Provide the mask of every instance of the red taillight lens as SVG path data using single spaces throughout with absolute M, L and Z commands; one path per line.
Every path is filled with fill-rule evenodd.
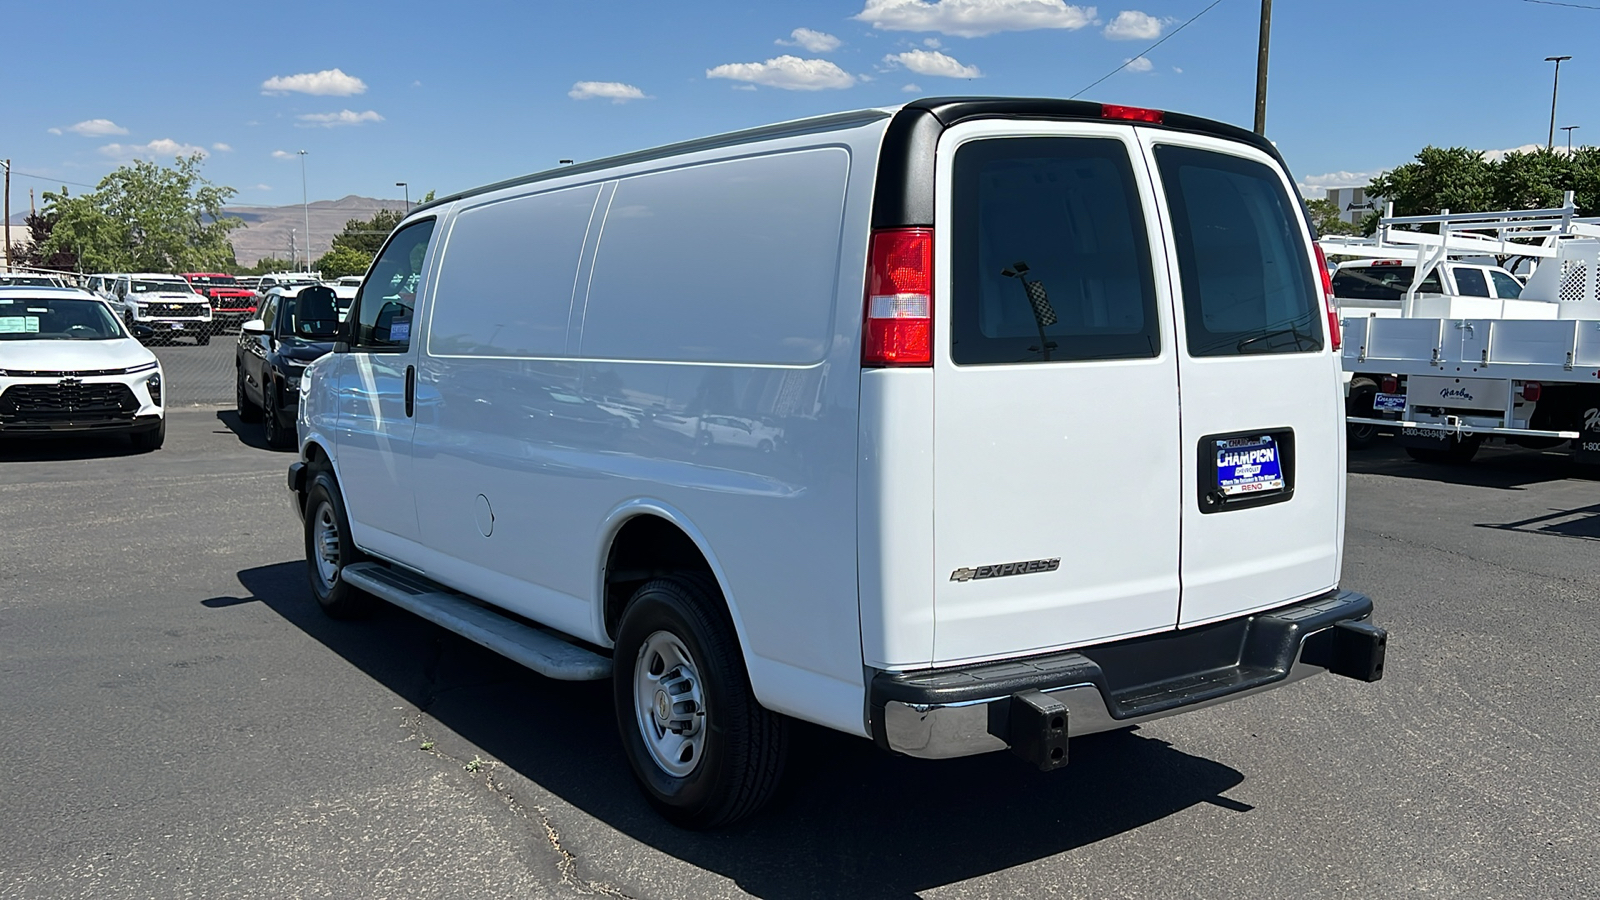
M 933 234 L 932 229 L 887 229 L 873 233 L 870 238 L 862 362 L 864 366 L 931 366 L 932 270 Z
M 1325 253 L 1319 244 L 1314 243 L 1318 268 L 1327 318 L 1331 345 L 1332 349 L 1337 350 L 1341 348 L 1341 329 L 1338 316 Z
M 1398 379 L 1394 376 L 1385 376 L 1380 383 L 1380 392 L 1387 394 L 1394 394 L 1398 393 L 1399 387 Z
M 1163 119 L 1163 112 L 1159 110 L 1119 105 L 1102 105 L 1102 118 L 1153 123 L 1160 124 Z
M 1542 386 L 1540 382 L 1534 381 L 1529 381 L 1523 383 L 1522 390 L 1522 397 L 1527 402 L 1537 402 L 1542 394 Z

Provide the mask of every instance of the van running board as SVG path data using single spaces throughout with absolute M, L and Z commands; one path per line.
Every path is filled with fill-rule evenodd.
M 608 679 L 613 671 L 611 660 L 561 638 L 485 608 L 457 593 L 417 575 L 369 561 L 345 566 L 339 574 L 348 584 L 413 613 L 549 678 L 567 681 L 591 681 Z

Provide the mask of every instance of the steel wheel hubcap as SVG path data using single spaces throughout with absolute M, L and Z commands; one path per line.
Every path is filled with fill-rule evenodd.
M 339 529 L 330 504 L 325 502 L 318 507 L 314 517 L 312 541 L 314 553 L 314 559 L 319 577 L 325 586 L 332 586 L 339 572 L 340 544 Z
M 637 724 L 651 757 L 662 770 L 676 777 L 686 777 L 698 766 L 704 749 L 706 707 L 697 666 L 683 642 L 673 634 L 659 630 L 650 635 L 641 646 L 634 671 L 634 704 Z

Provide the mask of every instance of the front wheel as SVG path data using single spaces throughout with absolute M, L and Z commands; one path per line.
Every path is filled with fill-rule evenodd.
M 277 399 L 277 391 L 270 380 L 265 387 L 263 394 L 262 417 L 264 440 L 271 449 L 284 449 L 293 445 L 296 433 L 283 425 Z
M 367 559 L 353 544 L 348 520 L 339 488 L 331 472 L 325 469 L 314 474 L 307 496 L 305 512 L 305 546 L 310 586 L 318 603 L 326 614 L 335 619 L 355 618 L 370 612 L 374 598 L 344 582 L 341 575 L 343 568 Z
M 211 333 L 209 326 L 205 326 L 195 333 L 193 337 L 197 346 L 204 346 L 208 345 L 210 341 Z
M 785 718 L 760 706 L 750 687 L 739 645 L 713 586 L 696 577 L 674 576 L 649 581 L 634 594 L 622 616 L 615 647 L 613 685 L 620 736 L 629 761 L 649 801 L 669 820 L 685 828 L 702 829 L 730 824 L 756 812 L 770 800 L 779 783 L 787 752 L 788 730 Z
M 236 411 L 240 420 L 244 422 L 253 422 L 258 420 L 262 410 L 248 399 L 242 368 L 236 365 Z

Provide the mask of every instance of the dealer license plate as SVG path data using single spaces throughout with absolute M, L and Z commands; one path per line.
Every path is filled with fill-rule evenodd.
M 1373 405 L 1375 411 L 1404 412 L 1406 405 L 1406 394 L 1399 394 L 1376 393 Z
M 181 330 L 183 327 L 182 323 L 169 323 L 169 328 L 172 330 Z
M 1217 489 L 1226 496 L 1267 493 L 1283 490 L 1284 482 L 1280 451 L 1277 441 L 1270 434 L 1256 437 L 1236 438 L 1213 441 L 1216 457 Z

